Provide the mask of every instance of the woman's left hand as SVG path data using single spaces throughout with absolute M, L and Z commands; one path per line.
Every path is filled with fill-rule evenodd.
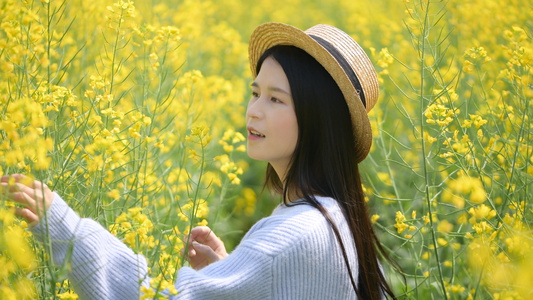
M 15 215 L 25 219 L 31 227 L 37 225 L 47 209 L 49 208 L 53 200 L 53 192 L 43 183 L 20 174 L 2 176 L 0 180 L 1 190 L 0 197 L 16 202 L 24 206 L 15 208 Z
M 211 229 L 205 226 L 199 226 L 193 228 L 188 236 L 186 236 L 185 241 L 189 243 L 188 248 L 189 249 L 188 258 L 190 264 L 195 270 L 199 270 L 212 263 L 225 258 L 228 254 L 222 241 L 213 233 Z

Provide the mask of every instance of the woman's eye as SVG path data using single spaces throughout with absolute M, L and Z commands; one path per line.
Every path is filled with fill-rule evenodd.
M 259 94 L 256 92 L 252 92 L 252 97 L 255 98 L 259 97 Z
M 281 103 L 282 101 L 277 98 L 273 97 L 272 96 L 271 101 L 277 103 Z

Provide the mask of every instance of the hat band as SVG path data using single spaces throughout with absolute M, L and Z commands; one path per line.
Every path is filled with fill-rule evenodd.
M 320 37 L 313 35 L 309 34 L 309 36 L 315 40 L 319 44 L 329 52 L 336 60 L 347 75 L 353 86 L 359 95 L 363 105 L 366 107 L 366 102 L 364 93 L 360 83 L 355 73 L 347 61 L 344 57 L 332 44 L 325 40 Z

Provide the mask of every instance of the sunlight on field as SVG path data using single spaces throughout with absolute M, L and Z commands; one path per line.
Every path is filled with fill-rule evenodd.
M 171 287 L 177 271 L 185 262 L 181 260 L 182 235 L 198 224 L 212 226 L 232 250 L 252 223 L 269 213 L 279 199 L 261 191 L 264 165 L 246 158 L 244 112 L 249 95 L 248 38 L 255 26 L 268 21 L 284 22 L 305 29 L 320 22 L 335 25 L 353 36 L 369 54 L 376 67 L 381 85 L 380 99 L 370 115 L 375 140 L 369 156 L 362 164 L 364 183 L 374 223 L 382 241 L 403 270 L 384 267 L 398 297 L 412 299 L 532 299 L 533 272 L 533 150 L 530 100 L 533 96 L 533 2 L 516 0 L 422 1 L 357 1 L 347 0 L 223 1 L 191 0 L 169 1 L 35 1 L 5 0 L 0 7 L 0 174 L 24 173 L 43 181 L 60 194 L 81 215 L 98 221 L 149 261 L 153 290 L 143 290 L 145 299 L 161 297 L 156 292 Z M 34 242 L 24 223 L 14 217 L 8 201 L 0 204 L 0 293 L 3 299 L 77 299 L 65 276 L 69 266 L 52 267 L 50 249 Z

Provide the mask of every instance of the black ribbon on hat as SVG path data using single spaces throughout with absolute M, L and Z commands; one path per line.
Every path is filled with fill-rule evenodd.
M 336 60 L 342 68 L 347 75 L 353 86 L 357 92 L 364 106 L 366 107 L 366 102 L 364 93 L 361 85 L 354 71 L 349 64 L 342 54 L 330 43 L 322 38 L 314 35 L 308 35 L 312 38 L 330 53 Z

